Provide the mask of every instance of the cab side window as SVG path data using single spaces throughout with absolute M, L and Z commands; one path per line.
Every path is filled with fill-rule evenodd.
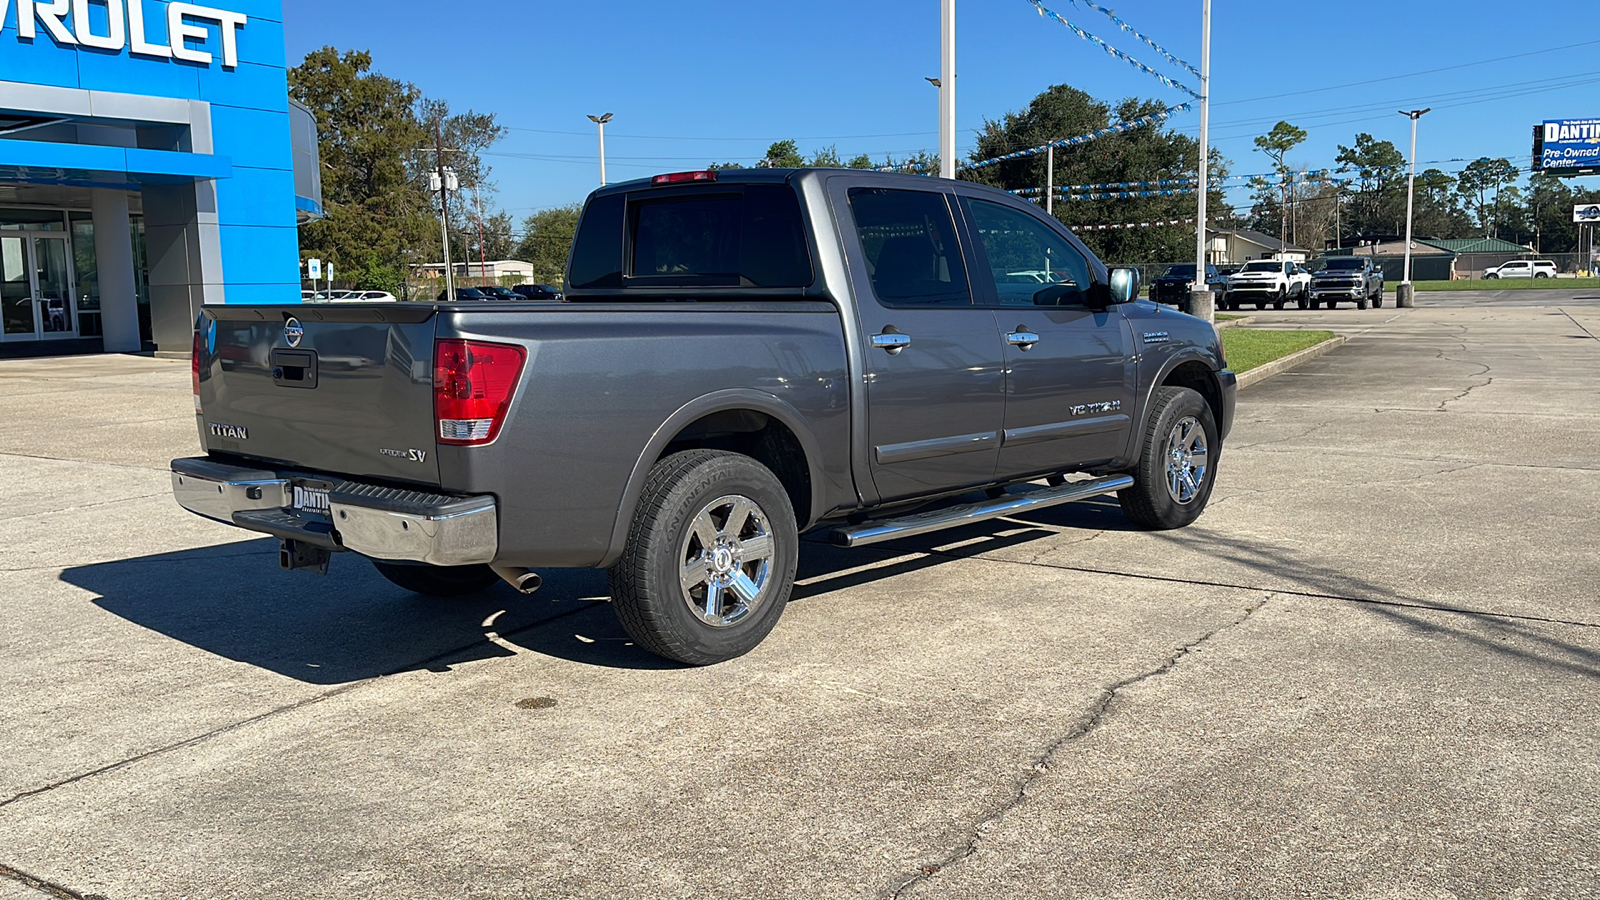
M 968 201 L 968 206 L 988 270 L 985 274 L 992 280 L 999 303 L 1003 306 L 1081 306 L 1086 304 L 1091 278 L 1087 261 L 1068 241 L 1031 215 L 998 203 L 974 199 Z
M 925 191 L 867 188 L 849 190 L 850 205 L 874 292 L 885 306 L 972 306 L 972 299 L 950 208 L 944 193 Z

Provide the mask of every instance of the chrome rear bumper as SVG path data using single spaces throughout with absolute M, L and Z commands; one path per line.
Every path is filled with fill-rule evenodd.
M 339 477 L 306 472 L 285 472 L 220 463 L 207 458 L 184 458 L 171 461 L 174 496 L 179 505 L 196 514 L 247 529 L 336 550 L 348 550 L 376 559 L 409 561 L 449 566 L 492 563 L 498 550 L 497 506 L 493 496 L 456 496 L 352 482 Z M 327 510 L 311 504 L 296 505 L 297 490 L 326 491 Z

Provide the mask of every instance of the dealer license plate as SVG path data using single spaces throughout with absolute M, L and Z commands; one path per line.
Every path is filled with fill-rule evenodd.
M 327 489 L 312 488 L 295 485 L 293 489 L 293 505 L 296 511 L 326 513 L 330 513 L 329 494 Z

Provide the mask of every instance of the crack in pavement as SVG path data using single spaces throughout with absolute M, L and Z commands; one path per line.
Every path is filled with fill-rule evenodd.
M 404 672 L 427 668 L 430 664 L 458 655 L 474 648 L 478 643 L 474 641 L 395 668 L 377 676 L 356 681 L 289 704 L 284 705 L 247 718 L 177 742 L 150 750 L 43 786 L 18 793 L 0 802 L 0 809 L 27 798 L 37 796 L 80 781 L 127 767 L 141 761 L 199 744 L 274 717 L 320 703 Z M 507 638 L 589 610 L 602 605 L 606 601 L 594 601 L 529 623 L 511 631 L 499 634 L 500 638 Z
M 976 854 L 983 839 L 984 830 L 1027 801 L 1030 788 L 1052 768 L 1052 760 L 1070 745 L 1094 732 L 1104 723 L 1120 693 L 1125 689 L 1170 672 L 1188 655 L 1219 634 L 1243 624 L 1270 600 L 1270 595 L 1245 608 L 1244 612 L 1232 621 L 1216 627 L 1194 640 L 1179 647 L 1157 666 L 1119 680 L 1104 688 L 1086 712 L 1060 737 L 1034 758 L 1028 772 L 1016 786 L 1011 797 L 978 818 L 969 828 L 966 840 L 957 848 L 937 862 L 925 864 L 918 871 L 885 896 L 885 900 L 898 900 L 906 891 L 930 880 L 936 875 Z
M 97 895 L 83 895 L 62 886 L 0 863 L 0 877 L 14 881 L 47 895 L 65 900 L 104 900 Z
M 1588 336 L 1591 340 L 1600 340 L 1596 335 L 1574 317 L 1564 308 L 1558 308 L 1558 311 Z

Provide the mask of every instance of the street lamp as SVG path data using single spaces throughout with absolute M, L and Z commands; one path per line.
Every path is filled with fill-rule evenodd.
M 1431 107 L 1418 110 L 1398 111 L 1400 115 L 1408 117 L 1411 121 L 1411 142 L 1408 184 L 1404 263 L 1402 280 L 1397 293 L 1397 306 L 1410 309 L 1414 304 L 1413 293 L 1414 289 L 1411 280 L 1412 232 L 1416 150 L 1417 120 L 1423 115 L 1429 112 Z
M 602 187 L 606 185 L 604 135 L 604 125 L 614 117 L 610 111 L 599 116 L 588 115 L 589 119 L 597 124 L 599 139 L 599 155 L 600 183 Z
M 1196 276 L 1187 311 L 1210 321 L 1214 320 L 1215 297 L 1205 276 L 1207 260 L 1207 203 L 1209 148 L 1209 105 L 1211 0 L 1203 0 L 1202 15 L 1200 90 L 1200 126 L 1197 163 Z

